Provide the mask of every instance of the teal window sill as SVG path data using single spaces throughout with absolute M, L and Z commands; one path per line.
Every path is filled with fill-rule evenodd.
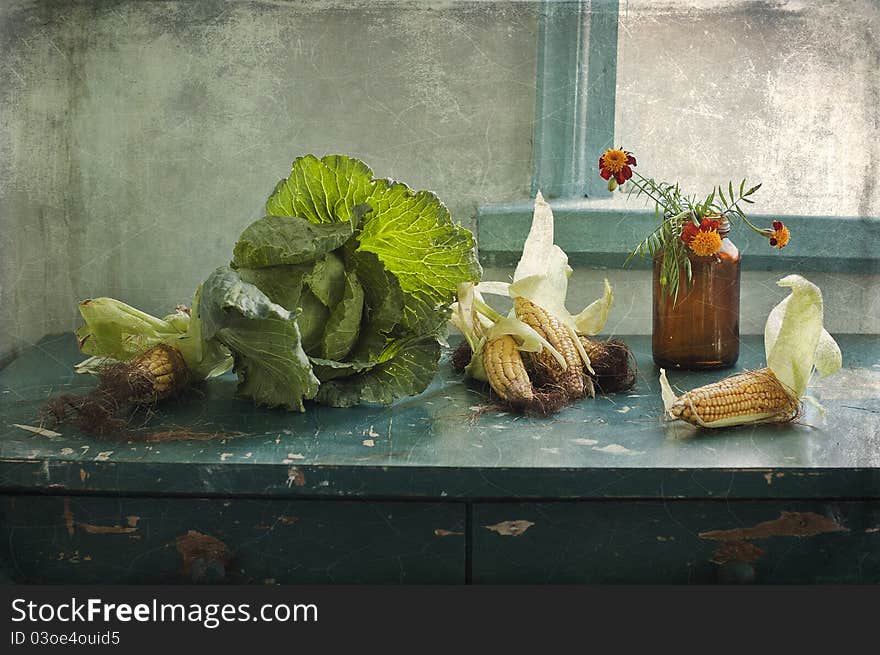
M 772 220 L 782 220 L 792 231 L 792 242 L 781 251 L 770 247 L 765 239 L 744 226 L 735 224 L 730 237 L 743 253 L 743 270 L 774 271 L 811 271 L 874 274 L 880 273 L 880 217 L 840 217 L 797 215 L 754 215 L 749 218 L 757 225 L 770 225 Z M 568 255 L 572 265 L 600 268 L 623 268 L 630 251 L 658 224 L 652 210 L 598 208 L 587 199 L 551 200 L 555 219 L 556 241 Z M 531 222 L 533 204 L 529 202 L 485 205 L 478 209 L 477 226 L 480 259 L 484 266 L 514 266 L 518 260 Z M 635 257 L 627 264 L 627 268 L 650 268 L 650 259 Z
M 614 117 L 616 104 L 619 0 L 544 0 L 540 3 L 532 193 L 541 188 L 552 204 L 556 221 L 556 241 L 566 252 L 572 265 L 602 268 L 622 268 L 633 247 L 649 234 L 657 223 L 652 210 L 597 207 L 612 195 L 596 172 L 596 163 L 603 150 L 614 145 Z M 880 274 L 877 246 L 880 242 L 880 217 L 839 217 L 799 215 L 752 215 L 754 224 L 769 226 L 773 219 L 783 220 L 792 230 L 792 242 L 783 250 L 772 249 L 763 238 L 743 226 L 736 225 L 731 238 L 743 252 L 743 270 Z M 533 203 L 529 200 L 517 203 L 488 205 L 478 209 L 477 226 L 481 262 L 486 266 L 512 266 L 518 261 L 531 219 Z M 634 257 L 626 267 L 648 269 L 651 260 Z

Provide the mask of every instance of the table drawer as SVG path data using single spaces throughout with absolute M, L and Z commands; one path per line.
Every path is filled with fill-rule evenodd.
M 587 502 L 509 503 L 477 504 L 473 513 L 472 582 L 494 584 L 529 584 L 612 583 L 659 584 L 735 582 L 782 583 L 880 583 L 880 502 L 675 501 L 628 502 L 594 501 Z
M 439 584 L 465 582 L 465 505 L 420 503 L 220 499 L 0 496 L 0 551 L 8 579 L 23 583 L 98 583 L 119 584 L 208 582 L 249 584 L 376 583 Z

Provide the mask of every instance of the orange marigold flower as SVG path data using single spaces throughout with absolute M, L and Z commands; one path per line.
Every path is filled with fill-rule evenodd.
M 704 218 L 699 226 L 695 225 L 691 220 L 682 225 L 681 238 L 697 256 L 708 256 L 717 252 L 721 247 L 722 239 L 718 231 L 719 225 L 719 221 L 712 219 Z
M 790 231 L 782 222 L 777 220 L 772 222 L 772 229 L 766 229 L 761 231 L 761 234 L 768 238 L 770 245 L 780 249 L 786 246 L 790 240 Z
M 636 166 L 636 158 L 629 152 L 619 148 L 615 149 L 608 149 L 599 159 L 599 164 L 600 174 L 603 179 L 608 180 L 613 176 L 617 184 L 623 184 L 632 177 L 632 171 L 631 166 Z

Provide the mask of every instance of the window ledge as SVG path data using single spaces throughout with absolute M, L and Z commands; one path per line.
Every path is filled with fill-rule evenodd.
M 877 249 L 880 239 L 880 217 L 772 215 L 751 215 L 750 220 L 757 225 L 769 225 L 774 220 L 781 220 L 792 230 L 791 244 L 781 251 L 768 247 L 766 240 L 744 226 L 734 225 L 731 237 L 743 254 L 744 270 L 812 271 L 880 274 L 880 254 Z M 555 217 L 556 241 L 567 253 L 571 264 L 596 268 L 622 268 L 632 248 L 657 225 L 653 211 L 599 207 L 588 199 L 550 200 Z M 513 203 L 485 205 L 479 208 L 476 218 L 480 259 L 485 266 L 514 266 L 518 260 L 531 222 L 533 201 Z M 633 258 L 626 267 L 648 269 L 651 262 L 645 258 Z

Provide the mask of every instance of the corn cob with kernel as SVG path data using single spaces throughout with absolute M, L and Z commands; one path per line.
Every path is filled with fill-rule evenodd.
M 666 413 L 672 418 L 683 420 L 697 426 L 711 428 L 750 423 L 786 422 L 795 419 L 799 412 L 799 399 L 780 382 L 769 368 L 765 368 L 737 374 L 708 385 L 694 389 L 675 399 L 664 372 L 661 368 L 661 382 Z
M 585 383 L 584 366 L 577 344 L 568 329 L 554 316 L 536 304 L 522 297 L 517 297 L 514 302 L 514 308 L 517 317 L 536 331 L 552 345 L 563 357 L 566 365 L 564 369 L 549 352 L 545 350 L 535 356 L 536 362 L 543 372 L 571 398 L 579 398 L 593 395 L 592 385 L 587 378 Z
M 132 402 L 149 403 L 174 395 L 186 386 L 188 379 L 188 368 L 179 350 L 164 343 L 160 343 L 123 365 L 128 372 L 129 379 L 133 393 Z
M 511 335 L 505 335 L 487 341 L 483 347 L 482 355 L 484 368 L 489 382 L 493 390 L 503 399 L 515 405 L 528 403 L 534 400 L 534 390 L 515 340 Z
M 180 351 L 169 345 L 161 343 L 128 361 L 116 361 L 105 364 L 98 370 L 98 386 L 85 395 L 63 394 L 50 400 L 41 410 L 41 414 L 55 424 L 69 423 L 86 432 L 100 435 L 124 432 L 132 413 L 138 406 L 149 405 L 159 400 L 175 395 L 185 388 L 190 378 L 190 371 Z

